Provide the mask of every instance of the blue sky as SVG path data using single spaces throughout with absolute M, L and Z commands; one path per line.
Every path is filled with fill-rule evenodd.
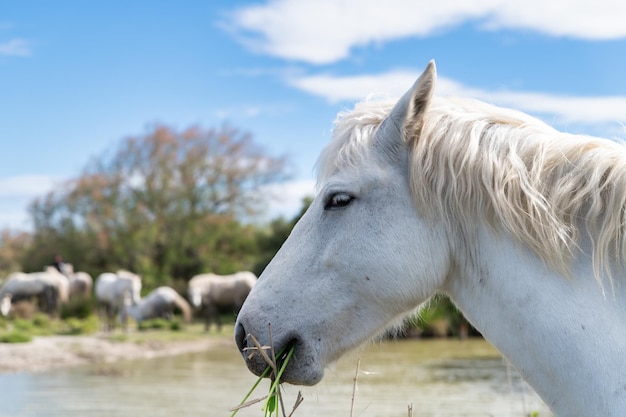
M 430 59 L 436 59 L 439 77 L 437 94 L 468 96 L 531 113 L 562 130 L 620 139 L 626 138 L 626 11 L 620 0 L 543 1 L 533 0 L 440 0 L 433 2 L 409 0 L 225 1 L 34 1 L 0 2 L 0 226 L 28 230 L 27 204 L 59 183 L 80 174 L 92 158 L 114 148 L 124 137 L 144 134 L 157 122 L 181 129 L 195 124 L 208 128 L 227 124 L 248 132 L 272 155 L 288 155 L 294 180 L 277 190 L 271 213 L 290 216 L 299 209 L 302 196 L 314 193 L 314 161 L 329 139 L 335 114 L 369 95 L 398 96 L 408 89 Z

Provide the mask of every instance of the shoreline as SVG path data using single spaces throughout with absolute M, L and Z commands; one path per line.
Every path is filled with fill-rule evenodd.
M 33 373 L 48 371 L 83 365 L 89 365 L 108 364 L 123 360 L 145 359 L 206 351 L 217 346 L 235 346 L 232 336 L 228 335 L 202 335 L 194 339 L 174 340 L 150 339 L 139 341 L 128 340 L 124 341 L 111 340 L 111 334 L 97 334 L 93 335 L 59 336 L 35 336 L 31 342 L 23 343 L 0 343 L 0 374 Z

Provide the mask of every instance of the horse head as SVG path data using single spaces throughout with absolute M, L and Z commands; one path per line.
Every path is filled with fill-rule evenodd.
M 202 290 L 200 287 L 196 286 L 189 286 L 188 291 L 188 296 L 192 306 L 197 309 L 201 308 L 202 302 Z
M 289 363 L 283 375 L 285 382 L 309 385 L 320 382 L 326 365 L 395 324 L 433 294 L 445 279 L 449 264 L 448 244 L 434 220 L 426 221 L 418 216 L 410 190 L 408 175 L 408 141 L 419 138 L 423 117 L 432 96 L 436 75 L 435 67 L 432 61 L 413 86 L 397 103 L 385 119 L 369 126 L 361 134 L 336 127 L 333 140 L 318 162 L 318 195 L 252 289 L 238 316 L 235 338 L 250 370 L 259 376 L 266 366 L 261 355 L 249 355 L 248 348 L 254 348 L 248 335 L 252 335 L 263 345 L 273 346 L 276 352 L 286 345 L 295 345 L 294 355 L 298 360 Z

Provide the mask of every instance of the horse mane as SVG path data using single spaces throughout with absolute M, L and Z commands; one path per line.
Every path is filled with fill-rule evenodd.
M 496 230 L 506 230 L 516 239 L 526 244 L 552 267 L 568 275 L 572 258 L 580 252 L 581 232 L 585 231 L 593 246 L 592 254 L 595 277 L 602 284 L 601 276 L 603 271 L 611 281 L 611 258 L 624 265 L 626 257 L 626 154 L 623 144 L 606 139 L 563 133 L 526 114 L 473 100 L 450 98 L 434 98 L 425 114 L 421 135 L 414 138 L 404 138 L 409 148 L 411 189 L 417 208 L 422 215 L 431 218 L 445 212 L 442 220 L 466 241 L 472 242 L 476 221 L 483 221 Z M 352 111 L 339 114 L 335 124 L 333 139 L 318 160 L 318 183 L 339 166 L 356 163 L 369 148 L 366 144 L 374 137 L 377 128 L 393 106 L 393 102 L 362 102 Z

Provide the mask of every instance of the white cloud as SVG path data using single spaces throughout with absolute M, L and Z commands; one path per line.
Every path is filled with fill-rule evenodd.
M 288 83 L 293 86 L 310 94 L 320 96 L 332 103 L 344 101 L 355 101 L 363 99 L 367 96 L 376 95 L 392 97 L 397 97 L 404 93 L 415 81 L 420 73 L 416 71 L 393 71 L 388 73 L 365 75 L 337 77 L 329 74 L 308 76 L 295 77 L 288 79 Z
M 542 0 L 514 1 L 499 1 L 486 17 L 484 27 L 488 29 L 513 28 L 528 29 L 554 36 L 564 36 L 592 40 L 605 40 L 622 38 L 626 37 L 626 27 L 623 23 L 624 19 L 624 3 L 620 0 L 578 0 L 574 2 L 569 0 L 560 0 L 546 1 Z
M 7 42 L 0 43 L 0 55 L 26 57 L 31 55 L 32 53 L 31 47 L 29 42 L 25 40 L 21 39 L 13 39 Z
M 516 108 L 527 112 L 558 115 L 561 120 L 566 122 L 594 124 L 599 123 L 621 123 L 626 122 L 626 97 L 622 96 L 588 97 L 553 95 L 542 93 L 502 92 L 484 94 L 484 99 L 505 106 Z M 482 98 L 478 94 L 476 98 Z
M 550 94 L 538 92 L 493 91 L 467 87 L 456 81 L 439 77 L 437 83 L 437 94 L 473 98 L 527 112 L 556 115 L 561 121 L 592 124 L 597 123 L 626 123 L 626 96 L 582 97 Z M 289 79 L 289 83 L 293 86 L 314 95 L 322 97 L 331 102 L 358 101 L 373 94 L 391 97 L 399 97 L 413 84 L 419 75 L 420 71 L 393 71 L 376 75 L 363 75 L 351 77 L 340 77 L 329 75 L 316 75 Z
M 263 5 L 243 7 L 231 13 L 229 25 L 249 47 L 258 52 L 292 60 L 297 60 L 317 64 L 331 63 L 348 57 L 352 48 L 409 37 L 423 37 L 452 26 L 473 20 L 484 31 L 506 28 L 531 30 L 554 36 L 564 36 L 592 40 L 625 38 L 626 26 L 623 22 L 624 8 L 622 0 L 550 0 L 441 0 L 426 3 L 409 0 L 320 0 L 313 1 L 291 0 L 271 0 Z

